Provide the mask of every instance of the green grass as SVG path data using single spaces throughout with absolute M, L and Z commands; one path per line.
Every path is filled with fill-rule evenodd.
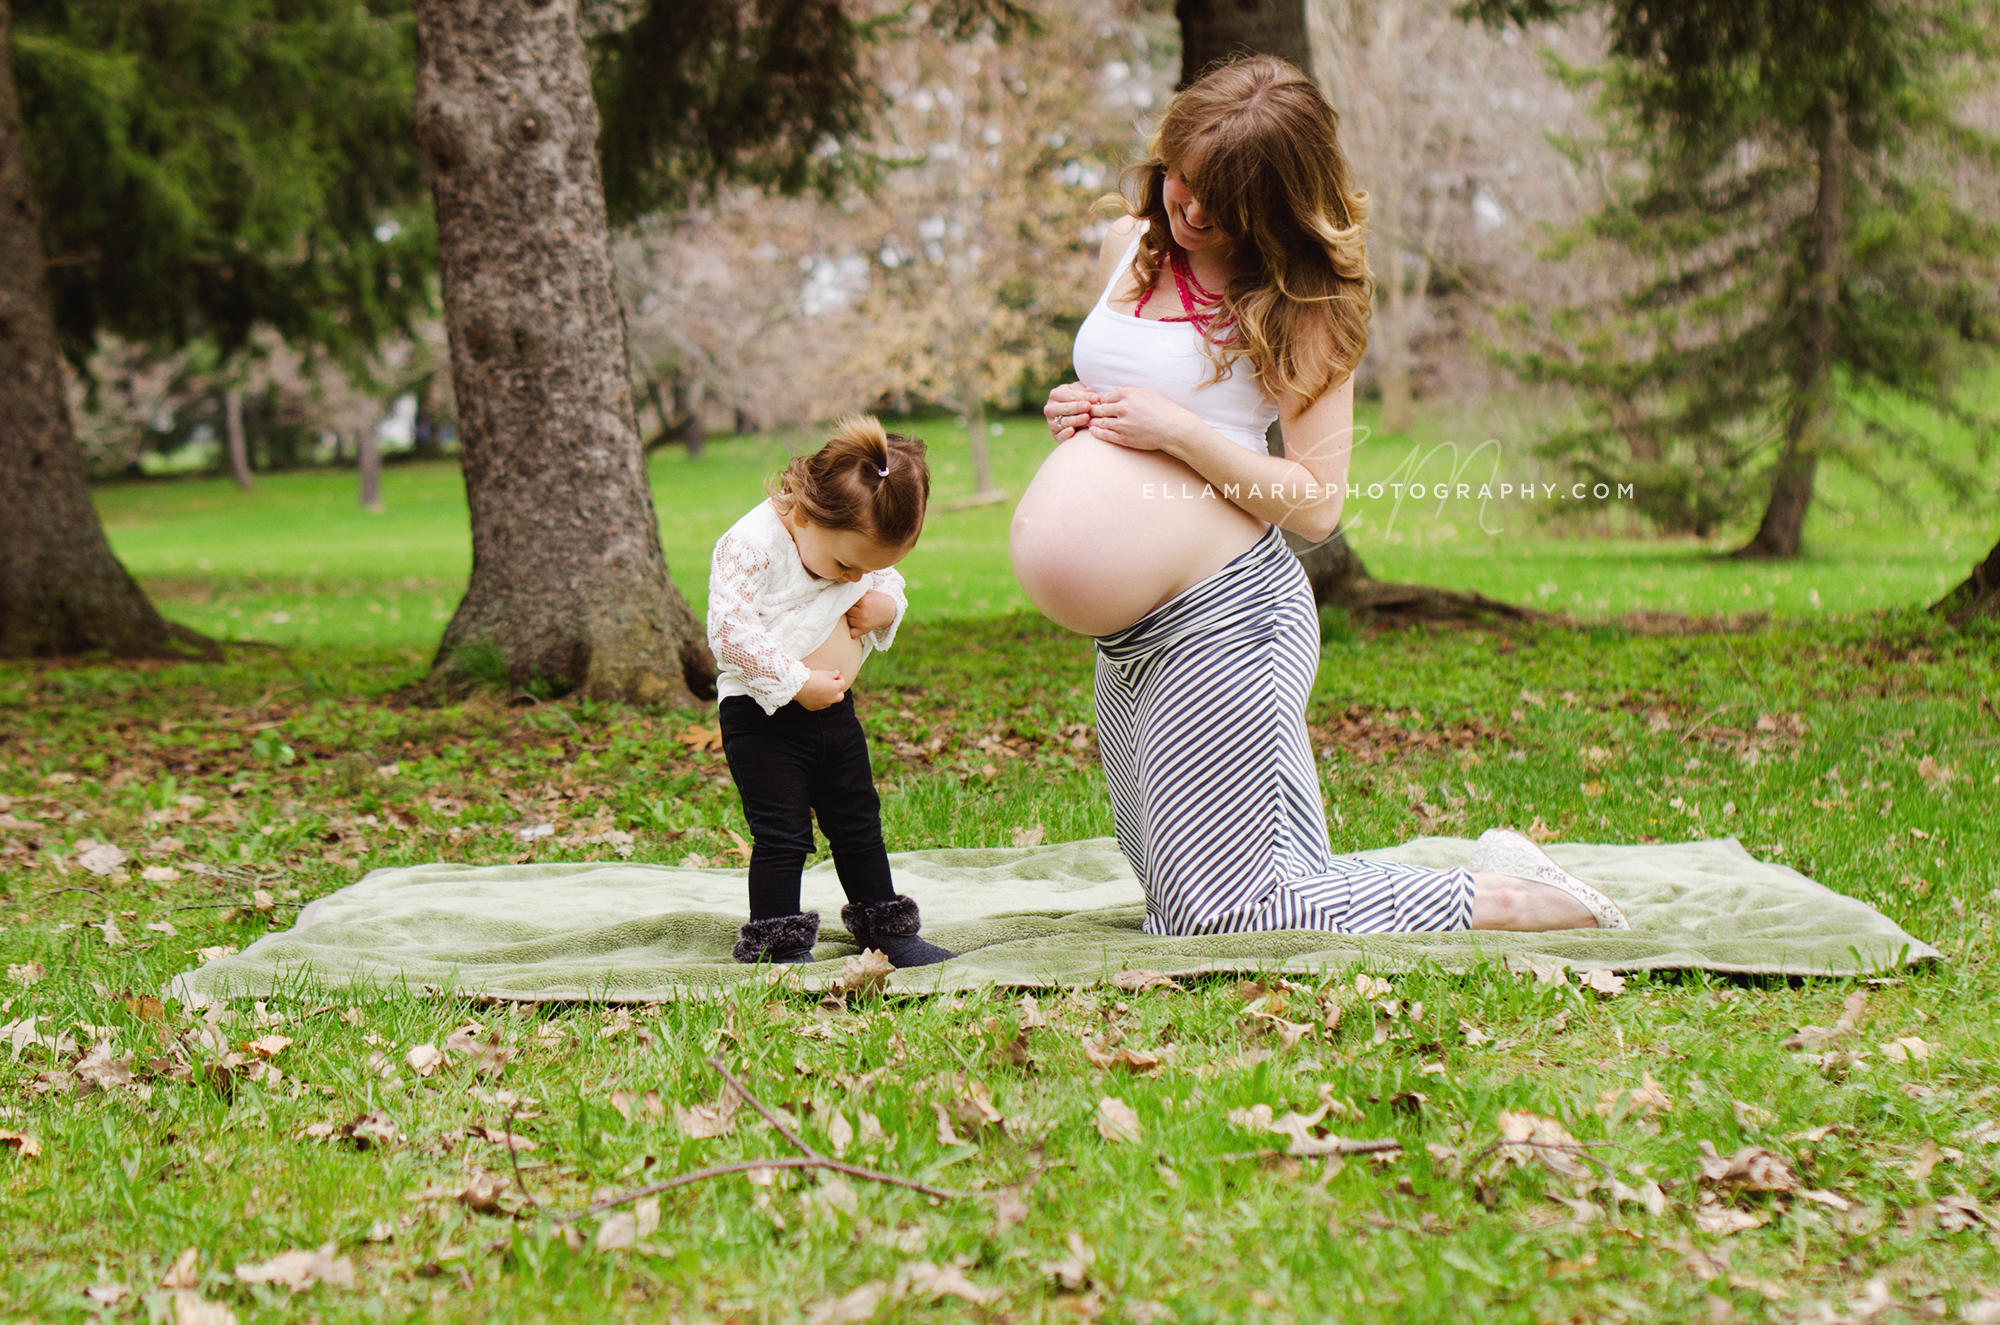
M 1103 987 L 1045 994 L 1028 1067 L 1004 1054 L 1023 1013 L 1011 991 L 820 1008 L 811 997 L 747 992 L 612 1015 L 591 1006 L 508 1007 L 406 995 L 358 1006 L 313 990 L 207 1015 L 141 1002 L 210 945 L 243 945 L 368 868 L 436 859 L 563 858 L 507 831 L 528 812 L 626 827 L 643 861 L 722 855 L 743 826 L 721 759 L 677 740 L 706 713 L 602 706 L 394 710 L 377 699 L 414 672 L 397 643 L 250 654 L 227 665 L 0 669 L 0 809 L 40 826 L 0 830 L 4 963 L 50 973 L 6 988 L 2 1018 L 109 1044 L 147 1089 L 75 1090 L 76 1052 L 0 1058 L 0 1128 L 36 1139 L 39 1158 L 0 1151 L 0 1316 L 34 1321 L 173 1318 L 158 1284 L 182 1249 L 196 1249 L 195 1291 L 250 1320 L 801 1321 L 917 1262 L 957 1266 L 993 1303 L 908 1295 L 880 1306 L 878 1320 L 1442 1321 L 1948 1319 L 2000 1288 L 2000 1031 L 1996 1031 L 2000 725 L 1980 703 L 1995 690 L 1995 640 L 1906 615 L 1787 623 L 1733 637 L 1644 638 L 1617 630 L 1347 635 L 1325 649 L 1311 720 L 1359 707 L 1410 739 L 1364 751 L 1328 739 L 1321 772 L 1342 850 L 1413 834 L 1412 802 L 1429 801 L 1451 833 L 1540 818 L 1568 838 L 1667 840 L 1725 832 L 1883 910 L 1950 959 L 1881 984 L 1636 977 L 1612 1000 L 1498 971 L 1398 976 L 1392 996 L 1423 1005 L 1407 1039 L 1355 995 L 1353 970 L 1260 994 L 1318 1029 L 1287 1050 L 1227 979 L 1138 996 Z M 1027 616 L 915 623 L 863 686 L 892 847 L 995 844 L 1038 822 L 1054 841 L 1110 830 L 1100 774 L 1070 737 L 1090 718 L 1088 648 Z M 857 1180 L 849 1195 L 808 1175 L 715 1179 L 663 1197 L 658 1228 L 630 1250 L 572 1248 L 545 1216 L 480 1213 L 454 1199 L 481 1172 L 512 1183 L 506 1153 L 466 1129 L 511 1124 L 495 1088 L 528 1098 L 522 1177 L 547 1210 L 700 1166 L 785 1153 L 767 1127 L 696 1141 L 676 1127 L 674 1111 L 717 1099 L 712 1053 L 814 1137 L 872 1114 L 883 1134 L 847 1157 L 959 1191 L 1025 1185 L 1026 1219 L 1002 1228 L 982 1201 L 947 1203 Z M 1663 1212 L 1586 1195 L 1535 1167 L 1499 1169 L 1499 1111 L 1557 1118 L 1627 1185 L 1661 1184 Z M 1764 1146 L 1848 1211 L 1765 1193 L 1722 1197 L 1764 1224 L 1727 1237 L 1700 1228 L 1699 1143 Z M 1338 1134 L 1401 1143 L 1386 1161 L 1232 1160 L 1275 1141 L 1230 1123 L 1231 1109 L 1311 1110 L 1339 1100 Z M 325 1244 L 354 1265 L 354 1287 L 287 1291 L 237 1282 L 234 1267 Z M 1849 993 L 1867 998 L 1853 1039 L 1866 1069 L 1831 1075 L 1781 1044 L 1800 1024 L 1833 1025 Z M 460 1058 L 422 1079 L 404 1057 L 476 1019 L 515 1052 L 493 1082 Z M 181 870 L 168 882 L 88 875 L 73 862 L 84 837 Z M 1112 1027 L 1168 1064 L 1144 1079 L 1092 1069 L 1082 1043 Z M 980 1083 L 1009 1124 L 940 1140 L 935 1106 L 951 1109 Z M 402 1139 L 364 1152 L 305 1131 L 376 1110 Z M 272 1032 L 289 1039 L 261 1081 L 222 1056 Z M 1105 1096 L 1136 1110 L 1139 1142 L 1105 1141 L 1092 1123 Z M 1072 1235 L 1095 1257 L 1076 1292 L 1043 1267 L 1070 1255 Z M 1939 1202 L 1962 1196 L 1988 1224 L 1955 1230 Z M 1656 1114 L 1620 1095 L 1650 1080 L 1673 1102 Z M 1877 1047 L 1901 1035 L 1935 1047 L 1899 1064 Z M 100 1313 L 83 1288 L 128 1286 L 123 1305 Z M 1763 712 L 1803 719 L 1802 735 L 1757 731 Z M 1486 733 L 1462 751 L 1431 739 L 1471 725 Z
M 1404 1038 L 1355 995 L 1353 970 L 1245 997 L 1229 979 L 1136 996 L 1105 987 L 1047 995 L 1025 1066 L 1005 1053 L 1023 1013 L 1010 991 L 821 1008 L 807 997 L 747 992 L 612 1015 L 591 1006 L 502 1007 L 408 994 L 358 1006 L 315 989 L 206 1014 L 142 1001 L 215 945 L 243 945 L 374 866 L 583 857 L 511 835 L 524 816 L 625 828 L 641 861 L 726 860 L 745 827 L 721 757 L 685 742 L 712 714 L 599 704 L 399 710 L 381 699 L 418 674 L 464 581 L 469 552 L 457 469 L 409 464 L 387 473 L 387 515 L 359 512 L 347 475 L 263 475 L 249 496 L 213 479 L 102 487 L 97 496 L 117 549 L 175 617 L 210 633 L 284 643 L 219 665 L 0 668 L 0 813 L 1 951 L 0 1020 L 71 1034 L 77 1048 L 0 1058 L 0 1130 L 34 1137 L 39 1158 L 0 1149 L 0 1318 L 173 1319 L 161 1277 L 191 1247 L 197 1293 L 257 1319 L 831 1321 L 842 1298 L 926 1264 L 957 1266 L 995 1302 L 891 1295 L 875 1320 L 1947 1320 L 2000 1291 L 2000 1055 L 1994 925 L 2000 914 L 1998 636 L 1950 633 L 1918 612 L 1991 544 L 1991 515 L 1909 475 L 1901 507 L 1829 469 L 1801 561 L 1773 568 L 1714 561 L 1711 547 L 1618 537 L 1619 515 L 1504 508 L 1482 530 L 1474 504 L 1351 503 L 1355 540 L 1378 575 L 1470 588 L 1599 620 L 1638 610 L 1772 613 L 1766 626 L 1731 636 L 1645 637 L 1618 628 L 1371 634 L 1331 621 L 1310 715 L 1337 849 L 1407 839 L 1425 813 L 1451 834 L 1540 820 L 1566 839 L 1667 840 L 1727 834 L 1885 912 L 1949 958 L 1881 984 L 1641 976 L 1608 1001 L 1501 971 L 1398 976 L 1392 996 L 1424 1007 Z M 937 514 L 909 562 L 914 620 L 862 685 L 891 847 L 1007 844 L 1024 827 L 1058 841 L 1109 833 L 1110 808 L 1089 740 L 1090 647 L 1027 614 L 1004 561 L 1006 506 Z M 848 1158 L 959 1190 L 1025 1186 L 1025 1220 L 857 1180 L 852 1199 L 810 1175 L 716 1179 L 663 1197 L 659 1227 L 631 1250 L 574 1249 L 546 1215 L 667 1174 L 785 1151 L 766 1127 L 691 1140 L 674 1111 L 718 1098 L 711 1053 L 820 1139 L 833 1117 L 882 1129 Z M 708 549 L 784 459 L 780 441 L 746 437 L 652 463 L 669 563 L 700 610 Z M 1496 1170 L 1500 1110 L 1557 1118 L 1627 1185 L 1660 1182 L 1665 1210 L 1610 1205 L 1533 1166 Z M 1765 1146 L 1849 1210 L 1764 1193 L 1722 1197 L 1765 1223 L 1728 1237 L 1701 1227 L 1700 1143 Z M 1310 1112 L 1327 1097 L 1340 1135 L 1398 1140 L 1394 1156 L 1334 1163 L 1228 1159 L 1274 1142 L 1227 1119 L 1254 1104 Z M 532 1100 L 522 1172 L 543 1212 L 482 1213 L 454 1199 L 480 1173 L 513 1182 L 505 1153 L 466 1128 L 510 1125 L 495 1088 Z M 1387 481 L 1414 446 L 1493 435 L 1523 454 L 1527 422 L 1431 417 L 1415 436 L 1365 445 L 1356 481 Z M 286 1290 L 238 1282 L 234 1267 L 325 1244 L 354 1264 L 355 1286 Z M 475 1080 L 462 1056 L 424 1079 L 403 1058 L 475 1019 L 515 1050 L 496 1082 Z M 1857 992 L 1861 1069 L 1830 1073 L 1782 1045 L 1800 1024 L 1831 1026 Z M 1036 419 L 1013 420 L 994 446 L 1001 485 L 1018 494 L 1048 446 Z M 1168 1065 L 1137 1080 L 1090 1067 L 1082 1043 L 1113 1028 Z M 1009 1123 L 947 1145 L 936 1124 L 979 1082 Z M 78 1054 L 103 1037 L 145 1089 L 77 1090 Z M 402 1139 L 364 1152 L 304 1131 L 378 1110 Z M 942 498 L 971 488 L 961 438 L 928 425 Z M 1091 1121 L 1107 1095 L 1137 1111 L 1141 1141 L 1107 1142 Z M 131 851 L 133 868 L 104 879 L 76 861 L 85 838 Z M 261 1080 L 224 1056 L 271 1032 L 289 1038 Z M 1274 1006 L 1317 1029 L 1289 1050 L 1246 1011 Z M 1343 745 L 1331 717 L 1356 708 L 1400 739 Z M 1076 1237 L 1096 1258 L 1074 1289 L 1049 1272 Z M 1651 1080 L 1674 1106 L 1653 1114 L 1622 1094 Z M 1928 1057 L 1894 1063 L 1880 1045 L 1921 1038 Z M 131 1292 L 102 1310 L 82 1290 L 101 1283 Z
M 1354 543 L 1378 577 L 1470 589 L 1594 621 L 1634 612 L 1836 614 L 1928 603 L 1961 579 L 2000 533 L 1990 492 L 1963 502 L 1907 465 L 1889 467 L 1902 495 L 1893 502 L 1844 469 L 1825 466 L 1802 559 L 1772 566 L 1717 560 L 1740 534 L 1710 543 L 1611 536 L 1627 522 L 1618 505 L 1544 497 L 1531 503 L 1367 495 L 1372 483 L 1460 481 L 1555 482 L 1528 454 L 1535 417 L 1491 412 L 1426 416 L 1414 434 L 1370 438 L 1357 451 L 1353 476 L 1363 493 L 1346 506 Z M 326 471 L 263 475 L 248 495 L 220 477 L 103 486 L 96 496 L 115 548 L 173 618 L 213 635 L 293 644 L 363 642 L 426 652 L 434 646 L 469 573 L 470 552 L 461 476 L 449 463 L 392 466 L 385 476 L 386 514 L 371 515 L 356 506 L 352 475 Z M 716 537 L 753 505 L 799 438 L 747 437 L 716 440 L 698 461 L 677 450 L 657 453 L 650 466 L 669 564 L 698 613 L 705 605 L 708 558 Z M 1028 610 L 1005 559 L 1009 505 L 934 512 L 923 539 L 905 563 L 915 620 L 942 620 Z M 1039 416 L 1009 418 L 992 445 L 997 483 L 1017 498 L 1050 446 Z M 912 425 L 931 445 L 939 501 L 968 493 L 973 485 L 964 434 L 946 419 Z M 1946 451 L 1970 464 L 1971 443 L 1958 437 Z M 1498 443 L 1472 459 L 1472 448 L 1489 436 Z

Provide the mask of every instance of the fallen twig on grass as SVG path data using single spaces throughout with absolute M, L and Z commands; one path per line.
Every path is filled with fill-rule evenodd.
M 1340 1140 L 1336 1143 L 1316 1142 L 1310 1151 L 1297 1152 L 1287 1149 L 1270 1148 L 1241 1152 L 1231 1152 L 1215 1156 L 1197 1157 L 1204 1162 L 1226 1163 L 1261 1159 L 1284 1158 L 1300 1159 L 1363 1154 L 1385 1153 L 1403 1149 L 1402 1143 L 1394 1137 L 1362 1140 Z
M 54 889 L 42 894 L 34 900 L 40 901 L 69 892 L 82 892 L 89 893 L 102 899 L 104 895 L 97 889 L 81 886 L 72 885 Z
M 1609 1166 L 1584 1151 L 1590 1148 L 1612 1148 L 1634 1153 L 1629 1148 L 1610 1141 L 1590 1141 L 1560 1142 L 1526 1138 L 1496 1140 L 1469 1157 L 1464 1163 L 1469 1168 L 1503 1147 L 1518 1146 L 1537 1151 L 1549 1151 L 1574 1155 L 1580 1160 L 1597 1165 L 1606 1172 L 1610 1172 Z
M 1746 706 L 1748 701 L 1739 701 L 1722 705 L 1713 710 L 1702 718 L 1682 736 L 1677 744 L 1684 745 L 1697 734 L 1712 719 L 1731 709 Z
M 595 1201 L 572 1215 L 551 1215 L 557 1224 L 572 1224 L 585 1217 L 636 1200 L 715 1177 L 762 1170 L 789 1169 L 825 1169 L 864 1180 L 898 1186 L 940 1199 L 961 1200 L 977 1197 L 992 1199 L 991 1194 L 962 1192 L 936 1187 L 913 1179 L 846 1163 L 820 1153 L 784 1124 L 776 1114 L 744 1086 L 718 1058 L 710 1057 L 706 1062 L 788 1142 L 803 1152 L 803 1157 L 747 1160 L 683 1173 L 662 1181 Z M 516 1182 L 521 1181 L 516 1157 Z M 521 1193 L 533 1203 L 524 1186 Z
M 1732 660 L 1757 698 L 1764 711 L 1770 713 L 1770 706 L 1761 688 L 1752 677 L 1729 641 L 1727 632 L 1721 632 L 1720 637 Z

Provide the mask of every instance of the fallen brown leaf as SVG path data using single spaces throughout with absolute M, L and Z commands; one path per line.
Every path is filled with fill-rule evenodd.
M 1138 993 L 1161 988 L 1178 991 L 1180 987 L 1171 977 L 1154 970 L 1141 969 L 1137 970 L 1121 970 L 1111 977 L 1112 986 L 1124 992 Z
M 827 1118 L 823 1128 L 831 1153 L 837 1158 L 842 1157 L 854 1140 L 854 1130 L 842 1111 L 835 1110 Z
M 1753 1212 L 1741 1210 L 1728 1206 L 1706 1206 L 1695 1209 L 1693 1219 L 1696 1227 L 1704 1232 L 1726 1236 L 1761 1226 L 1771 1218 L 1769 1212 Z
M 849 1325 L 870 1320 L 889 1294 L 889 1285 L 878 1282 L 864 1285 L 838 1298 L 822 1302 L 807 1312 L 808 1325 Z
M 1005 1292 L 999 1287 L 980 1287 L 967 1278 L 961 1269 L 952 1265 L 939 1265 L 926 1262 L 909 1262 L 900 1267 L 895 1282 L 899 1293 L 932 1300 L 948 1295 L 981 1307 L 1000 1301 Z
M 1069 1252 L 1066 1256 L 1041 1262 L 1041 1271 L 1054 1278 L 1065 1291 L 1082 1292 L 1089 1282 L 1091 1269 L 1096 1259 L 1094 1251 L 1087 1246 L 1079 1232 L 1072 1230 L 1067 1234 L 1066 1243 Z
M 199 1284 L 198 1261 L 198 1250 L 190 1246 L 178 1255 L 161 1280 L 160 1288 L 168 1290 L 193 1288 Z
M 1601 999 L 1615 998 L 1623 993 L 1626 983 L 1625 978 L 1607 969 L 1597 968 L 1580 972 L 1578 979 L 1579 986 L 1594 993 Z
M 697 1139 L 709 1139 L 730 1134 L 733 1130 L 735 1114 L 740 1105 L 740 1099 L 733 1089 L 725 1086 L 714 1104 L 697 1105 L 687 1109 L 675 1104 L 674 1111 L 677 1126 L 687 1136 Z
M 936 1116 L 936 1138 L 939 1144 L 949 1147 L 965 1146 L 971 1144 L 954 1131 L 951 1117 L 942 1103 L 932 1101 L 932 1107 Z
M 1981 1226 L 2000 1229 L 2000 1217 L 1985 1209 L 1972 1197 L 1960 1195 L 1952 1195 L 1940 1199 L 1932 1208 L 1941 1230 L 1948 1232 L 1958 1232 Z
M 1935 1046 L 1918 1037 L 1901 1036 L 1882 1043 L 1879 1048 L 1884 1060 L 1895 1063 L 1902 1063 L 1927 1060 Z
M 655 1197 L 637 1201 L 629 1211 L 621 1210 L 607 1214 L 600 1226 L 593 1242 L 594 1250 L 600 1252 L 633 1248 L 644 1238 L 656 1231 L 660 1222 L 660 1201 Z
M 1635 1108 L 1644 1110 L 1647 1115 L 1673 1111 L 1673 1101 L 1647 1072 L 1642 1072 L 1641 1086 L 1623 1090 L 1614 1089 L 1603 1093 L 1593 1111 L 1606 1117 L 1614 1112 L 1621 1101 L 1628 1101 Z
M 295 1290 L 302 1290 L 322 1282 L 338 1288 L 352 1288 L 354 1281 L 354 1267 L 348 1257 L 334 1257 L 335 1244 L 330 1244 L 316 1251 L 294 1250 L 281 1253 L 262 1263 L 238 1263 L 234 1272 L 238 1282 L 280 1284 Z
M 1587 1179 L 1593 1176 L 1592 1169 L 1582 1158 L 1583 1146 L 1560 1122 L 1525 1111 L 1501 1111 L 1495 1116 L 1502 1140 L 1501 1156 L 1504 1161 L 1526 1165 L 1530 1154 L 1551 1173 L 1574 1179 Z
M 1701 1181 L 1715 1186 L 1749 1192 L 1792 1192 L 1800 1187 L 1799 1181 L 1783 1158 L 1763 1147 L 1753 1145 L 1741 1147 L 1727 1158 L 1721 1157 L 1710 1142 L 1703 1140 L 1697 1143 L 1700 1151 Z
M 1115 1097 L 1102 1097 L 1098 1103 L 1094 1120 L 1096 1130 L 1104 1141 L 1118 1143 L 1139 1141 L 1142 1134 L 1142 1126 L 1134 1110 L 1122 1100 Z
M 859 954 L 845 958 L 840 971 L 829 986 L 830 992 L 839 998 L 878 992 L 886 983 L 894 968 L 884 953 L 874 949 L 868 949 Z
M 405 1056 L 405 1062 L 419 1077 L 427 1078 L 434 1074 L 437 1069 L 446 1062 L 445 1054 L 433 1044 L 423 1043 L 411 1048 Z
M 171 1301 L 174 1325 L 237 1325 L 237 1318 L 233 1310 L 226 1305 L 209 1301 L 193 1291 L 182 1289 L 174 1292 Z
M 511 1215 L 515 1211 L 508 1201 L 510 1186 L 508 1178 L 476 1169 L 469 1177 L 465 1185 L 456 1193 L 455 1200 L 473 1212 L 494 1215 Z
M 328 1122 L 310 1124 L 303 1131 L 303 1135 L 318 1139 L 335 1138 L 348 1141 L 359 1150 L 367 1150 L 377 1146 L 388 1146 L 403 1139 L 395 1122 L 386 1113 L 371 1110 L 342 1125 Z
M 42 1152 L 39 1142 L 33 1136 L 8 1130 L 0 1130 L 0 1149 L 9 1150 L 25 1158 L 39 1157 Z
M 99 1041 L 75 1066 L 74 1073 L 84 1089 L 108 1090 L 125 1087 L 132 1087 L 135 1083 L 132 1054 L 116 1059 L 111 1052 L 111 1043 L 108 1039 Z
M 1800 1199 L 1812 1202 L 1843 1213 L 1852 1208 L 1852 1203 L 1836 1193 L 1826 1190 L 1801 1187 L 1796 1193 Z
M 994 1193 L 992 1198 L 996 1232 L 1003 1233 L 1025 1221 L 1030 1211 L 1025 1198 L 1025 1189 L 1018 1187 L 1005 1187 Z
M 538 1148 L 538 1143 L 528 1138 L 509 1132 L 505 1129 L 483 1125 L 474 1125 L 466 1129 L 466 1135 L 472 1139 L 481 1140 L 517 1151 L 532 1151 Z

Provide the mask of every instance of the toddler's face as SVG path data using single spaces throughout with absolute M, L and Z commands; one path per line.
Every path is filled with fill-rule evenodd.
M 905 557 L 913 545 L 891 546 L 880 543 L 857 530 L 830 530 L 812 523 L 796 508 L 785 519 L 786 528 L 793 538 L 802 562 L 808 571 L 820 579 L 856 582 L 869 572 L 890 567 Z

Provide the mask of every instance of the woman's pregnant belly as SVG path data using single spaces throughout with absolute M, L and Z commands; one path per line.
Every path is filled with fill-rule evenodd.
M 1206 480 L 1174 458 L 1081 436 L 1060 445 L 1046 459 L 1020 501 L 1009 532 L 1013 568 L 1026 596 L 1046 616 L 1067 629 L 1094 636 L 1108 635 L 1133 624 L 1157 606 L 1216 571 L 1254 544 L 1269 526 L 1220 496 L 1202 497 Z

